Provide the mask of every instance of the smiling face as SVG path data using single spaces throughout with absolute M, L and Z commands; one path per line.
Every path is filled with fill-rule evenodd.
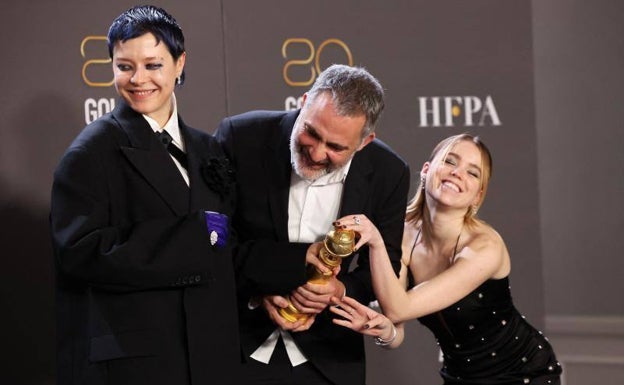
M 433 158 L 431 162 L 426 162 L 421 173 L 426 179 L 426 191 L 428 196 L 439 204 L 462 210 L 468 209 L 474 205 L 479 206 L 482 193 L 482 177 L 484 172 L 482 164 L 482 153 L 475 143 L 467 140 L 460 140 L 451 146 L 448 151 L 442 151 Z
M 330 93 L 325 92 L 320 94 L 313 100 L 306 102 L 307 95 L 304 95 L 304 105 L 295 123 L 291 137 L 290 147 L 293 158 L 295 172 L 301 177 L 308 180 L 314 180 L 345 165 L 352 158 L 356 151 L 360 150 L 374 138 L 376 134 L 372 133 L 363 139 L 361 137 L 366 118 L 364 114 L 352 116 L 343 116 L 338 114 L 334 106 Z
M 117 42 L 114 47 L 112 60 L 115 86 L 120 96 L 129 104 L 131 108 L 139 113 L 144 114 L 154 119 L 162 126 L 166 123 L 172 113 L 172 95 L 177 77 L 181 74 L 184 67 L 185 59 L 184 52 L 176 62 L 163 42 L 158 42 L 152 33 L 147 33 L 136 38 Z

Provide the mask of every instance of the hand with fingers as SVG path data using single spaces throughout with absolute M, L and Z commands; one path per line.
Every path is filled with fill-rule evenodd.
M 370 221 L 366 215 L 360 214 L 350 215 L 340 218 L 334 222 L 334 226 L 347 230 L 352 230 L 356 232 L 358 236 L 354 249 L 354 251 L 360 249 L 362 246 L 367 245 L 371 248 L 379 247 L 383 247 L 384 245 L 383 239 L 377 227 Z
M 343 326 L 360 333 L 371 336 L 376 337 L 376 341 L 383 341 L 382 345 L 390 345 L 396 337 L 397 332 L 393 323 L 384 315 L 360 303 L 351 297 L 346 296 L 342 299 L 332 298 L 332 303 L 337 306 L 333 306 L 329 309 L 341 318 L 334 318 L 333 322 L 338 325 Z
M 341 259 L 351 254 L 353 250 L 354 238 L 354 232 L 335 228 L 326 235 L 325 241 L 311 244 L 308 248 L 306 254 L 306 259 L 308 280 L 306 284 L 294 290 L 287 298 L 288 304 L 279 308 L 278 313 L 289 322 L 294 322 L 302 318 L 306 318 L 308 314 L 317 314 L 321 312 L 328 306 L 333 295 L 340 296 L 345 293 L 345 285 L 336 278 L 340 270 Z
M 289 305 L 287 299 L 281 296 L 273 295 L 275 296 L 267 296 L 263 297 L 262 304 L 270 319 L 279 327 L 283 330 L 294 332 L 298 332 L 307 330 L 311 327 L 315 320 L 315 314 L 309 314 L 307 317 L 299 319 L 294 322 L 288 321 L 281 316 L 278 309 L 285 308 Z
M 294 306 L 302 313 L 318 314 L 331 304 L 331 297 L 341 297 L 345 292 L 345 287 L 343 283 L 335 277 L 341 268 L 338 267 L 333 275 L 322 284 L 309 282 L 293 291 L 289 297 Z
M 306 254 L 306 265 L 313 266 L 321 272 L 325 274 L 329 274 L 330 270 L 319 258 L 320 251 L 324 248 L 324 243 L 321 241 L 311 244 L 308 248 Z M 334 274 L 338 274 L 335 271 Z

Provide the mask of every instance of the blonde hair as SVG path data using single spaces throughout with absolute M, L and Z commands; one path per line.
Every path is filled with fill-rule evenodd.
M 464 218 L 464 223 L 468 226 L 473 226 L 477 223 L 476 212 L 483 202 L 486 194 L 492 171 L 492 160 L 490 151 L 485 144 L 481 141 L 479 137 L 466 133 L 449 137 L 443 140 L 436 145 L 427 161 L 432 162 L 441 153 L 444 159 L 449 152 L 459 141 L 469 141 L 475 144 L 479 150 L 481 155 L 481 174 L 480 178 L 481 186 L 481 194 L 479 202 L 474 207 L 470 207 L 467 211 Z M 428 234 L 431 227 L 430 218 L 426 204 L 426 194 L 424 190 L 423 179 L 421 179 L 419 183 L 417 191 L 414 196 L 410 201 L 406 209 L 406 222 L 416 224 L 420 223 L 424 234 Z

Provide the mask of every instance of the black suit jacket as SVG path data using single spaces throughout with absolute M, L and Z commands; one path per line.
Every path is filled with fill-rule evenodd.
M 51 226 L 57 274 L 57 384 L 237 384 L 236 375 L 240 359 L 231 238 L 224 247 L 212 246 L 203 213 L 206 209 L 232 216 L 234 205 L 214 171 L 224 156 L 220 147 L 210 135 L 188 127 L 180 120 L 180 129 L 188 155 L 189 189 L 170 157 L 145 120 L 121 100 L 113 111 L 86 127 L 67 150 L 55 172 L 51 201 Z
M 237 210 L 233 221 L 241 242 L 237 255 L 239 290 L 239 309 L 243 350 L 246 358 L 261 344 L 276 327 L 261 308 L 250 310 L 247 305 L 250 297 L 265 294 L 287 294 L 306 282 L 305 253 L 309 244 L 290 243 L 288 236 L 288 205 L 291 171 L 289 138 L 299 111 L 289 112 L 254 111 L 222 120 L 215 134 L 234 164 L 237 175 Z M 377 225 L 384 239 L 395 269 L 399 269 L 404 218 L 410 175 L 408 165 L 379 140 L 375 140 L 355 154 L 344 185 L 340 215 L 364 213 Z M 331 312 L 326 310 L 316 318 L 312 327 L 308 331 L 291 334 L 309 360 L 336 384 L 363 384 L 365 380 L 365 359 L 362 335 L 331 323 Z M 366 304 L 374 298 L 369 267 L 368 250 L 365 246 L 356 255 L 343 259 L 339 278 L 346 286 L 347 294 Z M 353 258 L 357 258 L 356 268 L 349 272 Z M 337 218 L 327 218 L 328 227 Z

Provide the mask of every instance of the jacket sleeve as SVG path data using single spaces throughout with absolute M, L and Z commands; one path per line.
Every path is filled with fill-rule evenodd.
M 276 294 L 285 295 L 303 284 L 307 281 L 305 258 L 309 244 L 280 241 L 276 240 L 273 226 L 263 229 L 246 229 L 237 218 L 243 217 L 240 212 L 233 216 L 234 226 L 240 234 L 240 242 L 234 253 L 235 267 L 239 292 L 246 296 L 255 295 Z M 233 162 L 235 169 L 239 167 L 237 155 L 241 152 L 236 150 L 237 146 L 232 118 L 225 118 L 220 123 L 215 133 L 215 137 L 220 144 L 227 157 Z M 250 237 L 252 231 L 256 235 L 263 231 L 263 236 Z
M 66 282 L 91 286 L 107 290 L 123 292 L 157 288 L 204 284 L 212 280 L 211 259 L 229 255 L 230 244 L 220 249 L 211 245 L 202 210 L 182 216 L 171 215 L 130 222 L 114 214 L 115 210 L 112 206 L 104 169 L 97 154 L 82 147 L 72 147 L 62 159 L 55 173 L 52 189 L 50 223 L 58 277 Z M 133 209 L 130 201 L 128 211 Z

